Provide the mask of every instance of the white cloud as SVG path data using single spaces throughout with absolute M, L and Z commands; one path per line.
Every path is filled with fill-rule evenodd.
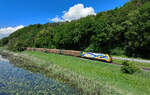
M 22 25 L 18 25 L 20 26 L 13 27 L 1 28 L 0 29 L 0 38 L 7 36 L 19 29 L 23 28 L 25 26 Z
M 56 18 L 51 19 L 51 21 L 57 22 L 64 21 L 69 21 L 78 19 L 82 17 L 85 17 L 89 15 L 96 15 L 96 14 L 93 8 L 91 7 L 86 7 L 85 9 L 83 4 L 78 4 L 76 5 L 72 6 L 74 7 L 70 7 L 68 11 L 64 11 L 63 13 L 65 14 L 60 18 L 59 19 L 57 15 Z
M 61 17 L 66 21 L 69 21 L 81 18 L 81 17 L 85 17 L 89 15 L 96 15 L 96 13 L 95 13 L 93 8 L 91 7 L 86 7 L 85 9 L 83 4 L 76 4 L 78 5 L 74 5 L 74 6 L 70 8 L 68 12 L 65 12 L 64 16 Z
M 55 18 L 51 19 L 49 19 L 50 21 L 57 22 L 62 22 L 63 20 L 57 16 Z

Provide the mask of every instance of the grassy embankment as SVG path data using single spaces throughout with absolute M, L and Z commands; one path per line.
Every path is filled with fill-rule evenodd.
M 90 60 L 84 60 L 76 57 L 60 55 L 56 54 L 48 54 L 40 52 L 37 52 L 25 51 L 20 54 L 25 54 L 29 56 L 31 58 L 35 58 L 41 61 L 35 63 L 39 65 L 44 67 L 42 68 L 48 69 L 51 64 L 56 64 L 54 65 L 59 66 L 65 69 L 76 73 L 77 74 L 87 78 L 88 79 L 90 79 L 91 83 L 88 81 L 87 80 L 86 86 L 89 88 L 85 90 L 93 91 L 93 85 L 90 84 L 95 82 L 95 85 L 98 85 L 96 84 L 98 81 L 98 84 L 103 84 L 100 86 L 104 86 L 103 90 L 101 90 L 101 93 L 103 93 L 107 90 L 110 90 L 108 89 L 107 88 L 111 88 L 116 89 L 114 90 L 121 93 L 124 95 L 148 95 L 150 92 L 150 72 L 139 72 L 132 75 L 124 74 L 123 75 L 120 71 L 120 67 L 118 66 L 103 63 Z M 80 84 L 79 86 L 83 85 L 84 81 L 82 84 L 82 77 L 80 81 L 80 79 L 77 79 Z M 59 70 L 58 71 L 61 75 L 61 71 Z M 63 69 L 62 72 L 63 74 Z M 106 87 L 106 90 L 105 88 Z M 111 90 L 110 91 L 111 93 Z

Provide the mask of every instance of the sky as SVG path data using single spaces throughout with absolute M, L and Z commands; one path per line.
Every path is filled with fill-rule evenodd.
M 79 19 L 80 17 L 84 17 L 88 15 L 96 15 L 96 13 L 116 8 L 122 6 L 127 2 L 131 0 L 0 0 L 0 38 L 4 36 L 8 36 L 11 33 L 23 27 L 31 24 L 35 24 L 39 23 L 43 24 L 49 22 L 53 22 L 70 21 L 75 19 Z

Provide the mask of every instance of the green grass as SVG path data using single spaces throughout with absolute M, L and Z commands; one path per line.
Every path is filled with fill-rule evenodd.
M 61 67 L 74 72 L 83 77 L 87 77 L 87 78 L 91 79 L 92 82 L 91 83 L 95 81 L 95 82 L 99 82 L 101 84 L 105 84 L 102 86 L 106 86 L 114 89 L 117 91 L 122 93 L 122 95 L 149 95 L 150 91 L 150 72 L 139 72 L 132 75 L 124 74 L 120 72 L 120 67 L 115 65 L 103 63 L 95 61 L 89 60 L 85 60 L 80 58 L 69 56 L 60 55 L 56 54 L 48 54 L 40 52 L 37 52 L 25 51 L 20 54 L 23 54 L 28 55 L 28 57 L 33 58 L 37 58 L 38 60 L 37 59 L 37 64 L 41 64 L 41 66 L 45 66 L 47 67 L 52 64 L 54 64 Z M 38 61 L 39 60 L 44 61 L 45 63 Z M 47 65 L 44 65 L 45 64 Z M 90 83 L 89 84 L 90 86 Z

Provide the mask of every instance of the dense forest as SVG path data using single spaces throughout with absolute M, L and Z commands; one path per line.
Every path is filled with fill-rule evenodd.
M 17 51 L 15 50 L 20 50 L 24 47 L 34 47 L 51 48 L 68 49 L 85 51 L 98 52 L 107 53 L 117 55 L 125 55 L 129 56 L 136 57 L 150 58 L 150 0 L 130 0 L 132 1 L 128 2 L 123 6 L 119 8 L 115 8 L 115 9 L 98 13 L 96 15 L 92 15 L 69 22 L 52 23 L 42 24 L 30 25 L 19 30 L 13 33 L 8 37 L 3 38 L 0 42 L 0 46 L 5 46 L 12 50 Z

